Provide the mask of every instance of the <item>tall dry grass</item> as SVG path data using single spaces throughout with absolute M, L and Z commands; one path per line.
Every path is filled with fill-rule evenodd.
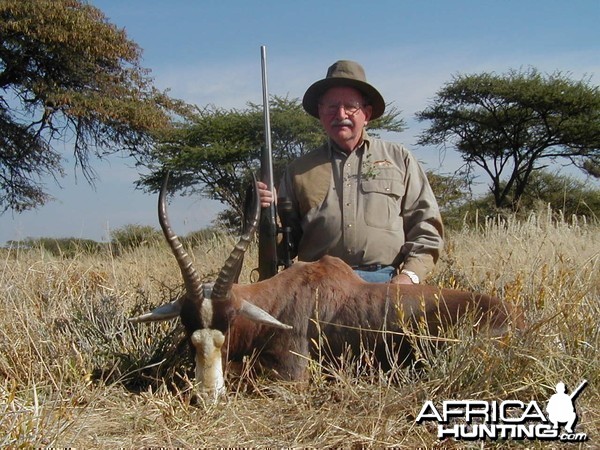
M 544 405 L 559 380 L 572 388 L 583 378 L 590 382 L 576 403 L 580 419 L 577 430 L 586 432 L 591 440 L 581 446 L 600 446 L 600 360 L 598 355 L 600 312 L 600 227 L 589 223 L 569 224 L 548 214 L 531 216 L 529 220 L 482 221 L 478 226 L 450 234 L 446 253 L 431 282 L 492 293 L 525 307 L 530 325 L 522 336 L 511 336 L 499 345 L 459 329 L 451 344 L 436 353 L 421 348 L 427 361 L 419 372 L 400 367 L 382 375 L 373 367 L 331 370 L 312 362 L 309 384 L 283 383 L 260 379 L 230 377 L 228 397 L 216 405 L 190 405 L 188 391 L 191 364 L 185 346 L 180 345 L 181 329 L 174 323 L 131 325 L 126 318 L 170 299 L 181 293 L 179 272 L 166 246 L 139 249 L 119 257 L 79 255 L 69 259 L 51 257 L 39 251 L 12 249 L 1 252 L 0 278 L 0 446 L 20 447 L 67 446 L 87 448 L 162 446 L 177 447 L 253 446 L 322 447 L 481 448 L 480 442 L 437 441 L 434 427 L 414 423 L 425 400 L 468 399 L 537 401 Z M 235 240 L 217 236 L 194 251 L 198 271 L 210 280 L 216 274 Z M 516 442 L 487 442 L 488 447 L 511 448 Z M 525 442 L 528 448 L 542 448 L 547 442 Z M 241 279 L 248 280 L 252 263 L 247 263 Z M 255 249 L 246 261 L 256 261 Z

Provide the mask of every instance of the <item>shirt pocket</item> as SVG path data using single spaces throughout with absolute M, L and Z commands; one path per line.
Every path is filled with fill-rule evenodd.
M 400 217 L 401 207 L 401 200 L 405 192 L 405 188 L 404 184 L 401 180 L 401 173 L 396 169 L 379 170 L 376 179 L 364 180 L 361 183 L 364 205 L 365 222 L 367 226 L 378 228 L 397 231 L 402 229 L 402 218 Z

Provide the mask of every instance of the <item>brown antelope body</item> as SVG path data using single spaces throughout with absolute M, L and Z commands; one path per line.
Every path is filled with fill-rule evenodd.
M 234 283 L 241 268 L 243 254 L 256 230 L 259 214 L 258 201 L 255 197 L 253 220 L 224 265 L 212 289 L 202 285 L 189 257 L 169 225 L 165 201 L 166 179 L 159 197 L 159 217 L 162 229 L 180 266 L 186 289 L 184 296 L 147 314 L 131 319 L 136 322 L 171 319 L 179 316 L 196 351 L 196 380 L 201 390 L 215 396 L 223 392 L 224 385 L 221 356 L 234 361 L 253 353 L 262 368 L 267 369 L 283 379 L 298 380 L 305 378 L 308 358 L 318 352 L 332 363 L 349 349 L 357 356 L 366 351 L 383 368 L 410 358 L 412 346 L 405 338 L 407 330 L 415 330 L 418 324 L 424 325 L 434 337 L 469 313 L 474 317 L 479 327 L 495 335 L 505 334 L 510 326 L 523 327 L 523 318 L 515 308 L 495 297 L 470 292 L 438 288 L 433 286 L 367 283 L 357 276 L 350 267 L 338 258 L 326 256 L 315 262 L 299 262 L 269 279 L 252 284 L 243 285 Z M 316 348 L 317 341 L 323 344 Z

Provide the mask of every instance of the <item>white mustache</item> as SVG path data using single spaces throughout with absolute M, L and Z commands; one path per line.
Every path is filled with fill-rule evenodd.
M 340 120 L 334 119 L 331 124 L 333 126 L 346 126 L 353 127 L 354 124 L 353 123 L 350 119 L 344 119 Z

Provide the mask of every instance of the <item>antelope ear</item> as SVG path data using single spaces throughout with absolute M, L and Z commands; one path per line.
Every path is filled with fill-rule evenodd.
M 179 316 L 182 308 L 182 303 L 183 299 L 181 297 L 174 301 L 167 304 L 162 305 L 149 312 L 136 317 L 130 318 L 129 321 L 135 323 L 148 322 L 159 321 L 163 321 L 173 319 Z
M 240 315 L 241 315 L 255 322 L 274 327 L 282 329 L 292 329 L 293 327 L 282 323 L 262 309 L 247 301 L 243 299 L 242 305 L 239 311 Z

